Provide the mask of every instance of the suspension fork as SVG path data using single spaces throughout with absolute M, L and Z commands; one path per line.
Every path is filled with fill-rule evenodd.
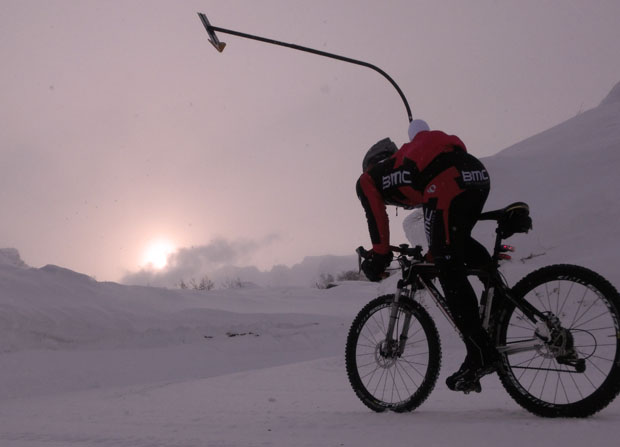
M 396 290 L 394 296 L 394 300 L 391 307 L 390 317 L 386 334 L 386 345 L 389 351 L 391 351 L 395 345 L 395 333 L 396 323 L 398 319 L 399 302 L 402 297 L 409 298 L 410 290 L 405 285 L 405 281 L 401 279 L 398 281 Z M 406 312 L 405 315 L 400 335 L 399 336 L 399 347 L 398 354 L 401 355 L 404 349 L 411 320 L 411 314 Z

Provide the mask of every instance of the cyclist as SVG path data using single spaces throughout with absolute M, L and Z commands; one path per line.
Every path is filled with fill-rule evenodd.
M 425 230 L 429 245 L 428 257 L 434 261 L 439 270 L 439 280 L 446 296 L 449 308 L 462 335 L 468 353 L 459 370 L 447 378 L 446 383 L 451 390 L 468 392 L 481 390 L 479 378 L 495 370 L 499 355 L 481 324 L 476 295 L 466 275 L 466 266 L 481 266 L 492 261 L 488 251 L 470 235 L 489 193 L 490 183 L 488 172 L 479 160 L 467 152 L 465 145 L 458 137 L 438 130 L 431 130 L 424 120 L 416 119 L 411 122 L 408 131 L 410 142 L 399 148 L 388 138 L 379 141 L 369 149 L 363 160 L 363 173 L 356 184 L 357 194 L 365 211 L 372 245 L 371 256 L 362 262 L 362 269 L 370 281 L 380 281 L 393 256 L 390 250 L 389 227 L 386 205 L 394 205 L 410 209 L 423 206 Z

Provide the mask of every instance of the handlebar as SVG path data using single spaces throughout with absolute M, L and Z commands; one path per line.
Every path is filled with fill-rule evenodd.
M 401 244 L 398 246 L 389 246 L 389 249 L 393 252 L 400 253 L 401 255 L 410 256 L 417 260 L 422 260 L 424 259 L 422 247 L 418 245 L 411 247 L 407 244 Z M 360 246 L 356 250 L 360 258 L 367 259 L 371 257 L 371 251 L 365 249 L 364 247 Z

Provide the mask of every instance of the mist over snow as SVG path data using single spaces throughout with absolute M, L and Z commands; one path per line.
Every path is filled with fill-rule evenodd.
M 307 256 L 301 262 L 290 267 L 283 265 L 276 265 L 269 270 L 263 271 L 254 266 L 240 266 L 251 252 L 257 248 L 258 244 L 252 241 L 243 241 L 231 242 L 224 239 L 217 239 L 206 245 L 180 249 L 168 256 L 168 263 L 164 268 L 157 270 L 150 267 L 146 267 L 136 272 L 125 274 L 120 283 L 131 285 L 145 285 L 163 287 L 178 287 L 180 282 L 199 281 L 206 276 L 217 285 L 238 280 L 242 282 L 262 286 L 297 286 L 306 287 L 314 285 L 321 279 L 321 275 L 335 275 L 357 269 L 357 256 Z
M 15 248 L 0 249 L 0 445 L 6 447 L 83 446 L 141 447 L 146 446 L 374 446 L 383 444 L 445 446 L 462 445 L 543 446 L 550 442 L 561 446 L 616 445 L 620 434 L 620 402 L 616 401 L 595 417 L 585 420 L 544 420 L 528 413 L 511 400 L 494 375 L 483 379 L 483 393 L 467 396 L 447 390 L 443 380 L 463 361 L 464 347 L 436 310 L 430 309 L 438 325 L 442 341 L 442 371 L 436 388 L 420 408 L 409 414 L 374 414 L 360 403 L 349 386 L 344 369 L 344 348 L 347 331 L 356 313 L 372 298 L 392 291 L 396 277 L 379 284 L 347 280 L 328 290 L 312 287 L 318 275 L 357 268 L 355 257 L 309 257 L 295 267 L 275 267 L 266 273 L 252 267 L 229 267 L 255 246 L 216 241 L 206 246 L 184 249 L 173 255 L 166 270 L 129 273 L 124 280 L 142 286 L 99 282 L 89 276 L 53 265 L 32 269 Z M 561 262 L 584 265 L 606 276 L 617 288 L 620 284 L 619 250 L 620 88 L 618 83 L 600 105 L 483 160 L 491 175 L 492 187 L 487 209 L 502 207 L 517 200 L 529 203 L 535 228 L 528 235 L 517 235 L 508 240 L 518 250 L 502 270 L 511 282 L 542 265 Z M 257 286 L 203 291 L 177 289 L 173 283 L 206 274 L 252 282 Z M 405 219 L 406 233 L 417 243 L 423 240 L 419 219 L 414 212 Z M 489 247 L 493 240 L 493 224 L 479 223 L 475 236 Z
M 18 267 L 27 267 L 26 263 L 22 260 L 20 255 L 18 251 L 14 248 L 2 248 L 0 251 L 0 265 L 10 265 Z

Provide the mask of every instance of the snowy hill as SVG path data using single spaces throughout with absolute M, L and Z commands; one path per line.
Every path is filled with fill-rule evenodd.
M 313 288 L 248 288 L 205 291 L 185 290 L 171 290 L 153 287 L 131 286 L 98 282 L 87 276 L 59 267 L 50 265 L 37 269 L 27 267 L 16 252 L 4 250 L 0 252 L 0 322 L 0 352 L 13 352 L 31 349 L 104 349 L 120 347 L 146 347 L 190 343 L 210 337 L 222 336 L 229 332 L 275 334 L 285 335 L 287 325 L 295 326 L 322 322 L 321 332 L 340 331 L 343 316 L 350 316 L 360 299 L 359 290 L 368 290 L 365 298 L 370 299 L 375 290 L 370 283 L 360 283 L 356 288 L 353 307 L 341 306 L 343 302 L 332 299 L 333 291 Z M 344 284 L 340 288 L 348 290 L 352 285 Z
M 443 319 L 438 319 L 444 355 L 441 380 L 427 402 L 411 415 L 377 415 L 364 408 L 350 389 L 344 372 L 343 355 L 347 330 L 355 314 L 373 297 L 393 290 L 394 277 L 381 284 L 349 281 L 329 290 L 288 286 L 214 290 L 207 292 L 100 283 L 85 275 L 56 266 L 29 268 L 15 249 L 1 249 L 0 254 L 0 445 L 9 447 L 78 446 L 340 445 L 374 446 L 384 443 L 387 435 L 398 445 L 410 444 L 412 439 L 434 446 L 463 444 L 540 445 L 548 443 L 549 422 L 527 414 L 508 397 L 495 377 L 485 378 L 481 395 L 466 396 L 449 392 L 442 383 L 446 375 L 459 365 L 465 350 Z M 535 231 L 509 239 L 519 250 L 505 270 L 511 280 L 543 264 L 566 262 L 588 265 L 620 286 L 620 272 L 615 268 L 618 250 L 620 205 L 617 194 L 620 163 L 620 83 L 599 106 L 483 160 L 491 173 L 493 187 L 487 210 L 520 200 L 530 203 Z M 588 421 L 553 421 L 555 439 L 565 447 L 592 442 L 614 446 L 619 435 L 620 402 L 615 402 L 600 415 Z M 322 273 L 340 273 L 352 260 L 318 256 L 283 272 L 301 279 Z M 493 236 L 491 223 L 480 223 L 476 233 L 489 246 Z
M 487 208 L 502 207 L 514 201 L 525 201 L 530 205 L 535 229 L 527 235 L 513 237 L 521 256 L 547 254 L 536 259 L 536 264 L 562 262 L 580 263 L 598 270 L 617 284 L 620 280 L 620 274 L 615 267 L 620 247 L 620 202 L 618 192 L 620 184 L 620 87 L 619 82 L 600 105 L 550 129 L 523 141 L 483 160 L 491 175 L 492 189 Z M 482 240 L 489 237 L 480 231 L 476 234 Z M 489 224 L 480 224 L 485 229 Z

